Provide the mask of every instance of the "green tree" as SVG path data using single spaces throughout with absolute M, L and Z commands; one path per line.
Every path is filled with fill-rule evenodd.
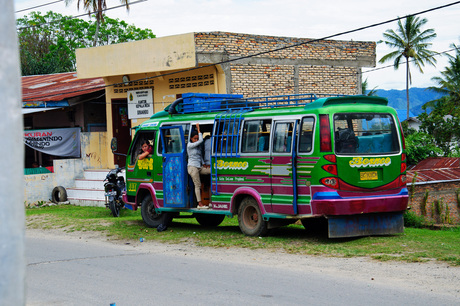
M 432 80 L 439 85 L 428 88 L 445 95 L 439 99 L 427 102 L 423 107 L 424 110 L 431 109 L 431 113 L 425 112 L 418 116 L 421 121 L 421 129 L 433 136 L 437 145 L 442 149 L 444 156 L 458 156 L 458 146 L 453 145 L 453 141 L 460 139 L 460 52 L 460 48 L 453 44 L 452 47 L 456 52 L 455 56 L 449 55 L 448 65 L 439 77 L 433 77 Z
M 443 94 L 443 97 L 437 100 L 430 101 L 425 104 L 423 108 L 443 108 L 443 113 L 446 115 L 460 116 L 460 110 L 459 108 L 460 104 L 460 47 L 452 43 L 450 47 L 456 51 L 455 57 L 447 53 L 448 59 L 448 66 L 446 66 L 444 71 L 441 72 L 441 76 L 432 77 L 434 78 L 430 79 L 438 85 L 436 86 L 429 87 L 429 89 L 437 92 Z
M 93 46 L 97 45 L 99 30 L 101 23 L 105 20 L 104 12 L 107 8 L 106 0 L 77 0 L 77 9 L 80 9 L 80 3 L 82 3 L 84 9 L 91 17 L 91 13 L 96 13 L 95 18 L 96 16 L 96 28 L 94 36 Z M 129 0 L 119 0 L 126 8 L 128 12 L 130 8 L 129 5 Z M 75 0 L 65 0 L 66 6 L 67 6 Z
M 84 48 L 92 46 L 93 38 L 97 26 L 95 21 L 87 21 L 67 16 L 52 12 L 47 12 L 44 16 L 39 12 L 33 12 L 22 18 L 17 19 L 18 34 L 20 50 L 21 70 L 23 75 L 30 75 L 56 73 L 62 72 L 75 71 L 75 61 L 76 63 L 75 50 L 78 48 Z M 136 27 L 118 19 L 112 19 L 106 16 L 100 27 L 100 36 L 99 45 L 105 45 L 154 38 L 155 36 L 150 29 L 141 29 Z
M 400 18 L 396 31 L 390 29 L 386 30 L 383 34 L 385 40 L 378 43 L 384 42 L 387 46 L 396 50 L 384 55 L 378 62 L 383 63 L 394 59 L 393 65 L 395 69 L 398 69 L 404 57 L 406 61 L 406 87 L 407 109 L 407 118 L 409 118 L 410 103 L 409 100 L 409 84 L 412 84 L 409 63 L 410 59 L 422 74 L 423 72 L 422 67 L 424 67 L 426 62 L 434 66 L 435 66 L 436 60 L 433 56 L 437 53 L 428 49 L 433 45 L 429 42 L 437 36 L 433 28 L 422 31 L 422 27 L 428 22 L 426 18 L 421 19 L 410 15 L 405 17 L 404 24 Z
M 442 149 L 438 148 L 434 139 L 431 135 L 421 132 L 418 132 L 409 134 L 405 137 L 406 145 L 406 149 L 407 161 L 408 165 L 414 165 L 423 160 L 429 157 L 436 157 L 442 154 Z

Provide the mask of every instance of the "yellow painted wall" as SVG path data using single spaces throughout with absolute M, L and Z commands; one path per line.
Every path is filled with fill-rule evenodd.
M 132 42 L 90 48 L 76 49 L 77 72 L 78 78 L 106 77 L 116 75 L 135 74 L 152 72 L 157 71 L 168 71 L 192 67 L 196 67 L 196 57 L 194 33 L 183 34 Z
M 108 158 L 112 153 L 110 149 L 110 143 L 107 137 L 107 132 L 86 132 L 81 134 L 81 156 L 83 163 L 83 169 L 105 169 L 109 168 L 110 163 L 108 162 Z M 113 158 L 110 159 L 113 161 Z

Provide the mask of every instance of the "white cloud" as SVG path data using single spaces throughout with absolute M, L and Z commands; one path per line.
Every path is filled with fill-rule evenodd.
M 288 0 L 149 0 L 142 3 L 132 5 L 129 14 L 124 8 L 108 11 L 107 15 L 113 18 L 118 18 L 141 28 L 150 28 L 158 37 L 191 32 L 200 32 L 223 31 L 267 35 L 314 38 L 319 38 L 381 22 L 394 18 L 436 7 L 451 2 L 435 0 L 388 0 L 384 1 L 342 0 L 316 1 Z M 420 16 L 428 19 L 427 28 L 434 28 L 438 36 L 433 42 L 433 51 L 443 51 L 449 49 L 449 44 L 460 42 L 460 29 L 457 24 L 460 19 L 460 4 L 444 9 L 427 13 Z M 371 88 L 377 86 L 382 89 L 405 89 L 405 75 L 404 66 L 397 71 L 390 68 L 365 74 Z M 382 34 L 386 29 L 395 28 L 397 24 L 393 23 L 333 38 L 340 40 L 354 40 L 377 41 L 382 39 Z M 433 85 L 429 80 L 447 65 L 445 58 L 439 58 L 437 68 L 426 67 L 424 75 L 412 68 L 413 86 L 422 87 Z M 76 12 L 76 1 L 67 8 L 63 2 L 40 8 L 43 12 L 51 10 L 67 15 L 77 15 L 85 12 Z M 46 0 L 15 0 L 17 10 L 46 3 Z M 380 44 L 377 49 L 377 61 L 388 51 Z M 108 7 L 112 7 L 120 4 L 119 0 L 107 0 Z M 379 63 L 377 67 L 384 66 Z

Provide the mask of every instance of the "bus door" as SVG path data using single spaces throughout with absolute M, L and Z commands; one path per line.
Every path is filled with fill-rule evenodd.
M 162 145 L 163 167 L 163 183 L 164 207 L 186 207 L 187 203 L 187 192 L 186 194 L 187 178 L 186 149 L 183 128 L 180 126 L 160 127 L 160 133 Z
M 296 136 L 296 128 L 297 124 L 295 120 L 274 121 L 271 157 L 271 168 L 272 208 L 274 213 L 297 214 L 297 183 L 295 163 L 296 159 L 296 153 L 295 144 L 298 142 L 294 139 Z

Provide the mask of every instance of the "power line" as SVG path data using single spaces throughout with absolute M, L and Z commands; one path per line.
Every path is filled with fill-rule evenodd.
M 334 80 L 341 79 L 349 77 L 353 77 L 361 74 L 362 75 L 366 73 L 374 72 L 376 71 L 394 67 L 393 63 L 388 65 L 384 66 L 368 70 L 369 71 L 351 73 L 331 78 L 328 78 L 328 80 Z M 423 57 L 422 56 L 423 59 L 427 58 L 431 58 L 437 56 L 443 55 L 456 50 L 454 47 L 453 49 L 445 50 L 447 51 L 437 52 L 436 54 Z M 303 83 L 302 86 L 311 85 L 312 85 L 318 82 L 313 82 L 309 83 Z M 406 64 L 406 62 L 412 62 L 416 60 L 414 59 L 410 59 L 410 60 L 402 62 L 401 64 Z M 300 85 L 296 85 L 298 86 L 290 86 L 294 88 L 299 87 L 300 87 Z M 276 90 L 273 90 L 269 92 L 272 92 Z
M 18 30 L 22 30 L 37 27 L 44 25 L 48 25 L 54 23 L 60 22 L 64 20 L 69 20 L 74 19 L 88 15 L 90 15 L 96 13 L 103 12 L 127 6 L 123 4 L 120 5 L 100 10 L 84 13 L 79 15 L 71 16 L 66 16 L 58 20 L 55 20 L 38 24 L 28 26 L 19 28 L 16 29 Z M 132 5 L 148 1 L 149 0 L 140 0 L 128 3 L 128 5 Z
M 334 37 L 352 33 L 387 24 L 396 21 L 404 19 L 410 16 L 414 16 L 438 10 L 458 4 L 460 4 L 460 1 L 456 1 L 445 5 L 439 6 L 401 17 L 394 18 L 389 20 L 376 23 L 366 26 L 346 31 L 323 37 L 318 39 L 314 39 L 299 43 L 285 46 L 278 48 L 257 53 L 226 60 L 201 66 L 197 67 L 194 67 L 166 73 L 149 77 L 142 78 L 130 81 L 133 82 L 165 77 L 176 74 L 193 71 L 205 68 L 229 63 L 262 55 L 275 52 L 316 42 L 329 39 Z M 123 84 L 123 82 L 115 83 L 116 84 L 105 85 L 94 87 L 96 89 L 100 89 Z M 76 93 L 84 90 L 74 91 L 68 93 Z M 55 96 L 53 95 L 46 95 L 45 97 Z M 142 2 L 147 0 L 141 0 L 137 2 Z
M 50 2 L 36 6 L 28 8 L 23 9 L 15 12 L 15 13 L 19 13 L 25 11 L 30 10 L 41 7 L 46 6 L 60 2 L 62 2 L 65 0 L 55 0 L 57 1 Z

